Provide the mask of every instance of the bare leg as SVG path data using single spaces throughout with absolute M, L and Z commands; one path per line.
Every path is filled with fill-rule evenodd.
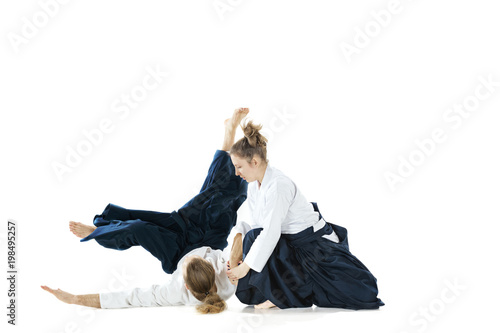
M 249 112 L 249 108 L 239 108 L 234 111 L 232 118 L 226 119 L 224 123 L 225 125 L 225 135 L 222 147 L 222 150 L 229 151 L 231 147 L 234 143 L 237 127 L 240 123 L 242 119 L 246 117 Z
M 57 298 L 63 302 L 69 304 L 75 304 L 90 307 L 101 308 L 99 294 L 74 295 L 64 291 L 60 289 L 55 290 L 50 288 L 46 286 L 41 286 L 42 289 L 47 291 L 54 295 Z
M 77 236 L 77 237 L 82 238 L 86 237 L 92 233 L 96 228 L 95 226 L 87 225 L 84 224 L 79 222 L 70 221 L 69 224 L 69 228 L 71 232 Z
M 254 308 L 259 309 L 265 309 L 269 308 L 276 307 L 273 303 L 268 300 L 264 302 L 257 305 L 254 305 Z

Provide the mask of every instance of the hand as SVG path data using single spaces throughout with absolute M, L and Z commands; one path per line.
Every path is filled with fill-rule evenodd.
M 237 267 L 235 267 L 232 269 L 228 268 L 227 272 L 226 272 L 229 278 L 238 280 L 244 277 L 249 273 L 250 267 L 244 262 L 240 262 Z
M 41 288 L 51 293 L 57 298 L 63 302 L 70 304 L 75 304 L 76 296 L 67 292 L 63 291 L 60 289 L 54 290 L 56 289 L 52 289 L 47 286 L 41 286 Z

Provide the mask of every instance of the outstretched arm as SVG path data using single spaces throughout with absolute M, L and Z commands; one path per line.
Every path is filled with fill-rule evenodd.
M 187 292 L 183 280 L 178 278 L 175 274 L 182 274 L 182 270 L 178 270 L 172 274 L 172 279 L 163 285 L 155 284 L 145 288 L 134 288 L 122 291 L 108 292 L 102 292 L 97 294 L 75 295 L 66 292 L 59 289 L 55 290 L 45 286 L 40 286 L 45 290 L 51 293 L 65 303 L 105 309 L 116 308 L 145 307 L 177 305 L 181 305 L 186 304 L 186 296 Z
M 46 286 L 41 286 L 41 288 L 53 294 L 57 298 L 63 302 L 70 304 L 75 304 L 90 307 L 101 308 L 99 294 L 94 294 L 74 295 L 64 291 L 60 289 L 55 290 L 50 288 Z

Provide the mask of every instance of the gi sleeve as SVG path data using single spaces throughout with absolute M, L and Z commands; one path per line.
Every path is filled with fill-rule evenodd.
M 240 222 L 239 220 L 234 228 L 234 229 L 236 233 L 240 233 L 244 236 L 251 228 L 249 224 L 244 221 L 240 220 Z
M 284 182 L 278 182 L 267 190 L 264 207 L 262 207 L 262 223 L 258 223 L 263 226 L 263 229 L 252 245 L 244 260 L 247 265 L 256 272 L 260 272 L 267 262 L 277 244 L 281 234 L 281 226 L 286 217 L 295 195 L 295 191 L 291 185 Z
M 182 293 L 185 286 L 180 286 L 176 279 L 172 279 L 172 280 L 162 285 L 153 285 L 148 288 L 136 288 L 128 290 L 116 292 L 103 292 L 99 293 L 101 308 L 118 308 L 141 307 L 166 306 L 173 305 L 182 305 Z

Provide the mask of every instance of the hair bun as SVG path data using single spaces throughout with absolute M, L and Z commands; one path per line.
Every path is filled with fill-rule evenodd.
M 234 144 L 232 146 L 230 150 L 230 154 L 234 154 L 244 159 L 248 162 L 250 162 L 256 153 L 264 162 L 268 163 L 267 156 L 267 138 L 259 132 L 263 126 L 260 124 L 254 124 L 252 120 L 248 120 L 248 117 L 245 124 L 240 124 L 240 128 L 242 129 L 244 137 L 239 140 Z
M 243 127 L 242 125 L 243 132 L 250 146 L 255 147 L 258 145 L 264 145 L 265 147 L 265 142 L 267 141 L 259 132 L 262 128 L 261 124 L 258 125 L 254 124 L 252 120 L 249 120 Z

